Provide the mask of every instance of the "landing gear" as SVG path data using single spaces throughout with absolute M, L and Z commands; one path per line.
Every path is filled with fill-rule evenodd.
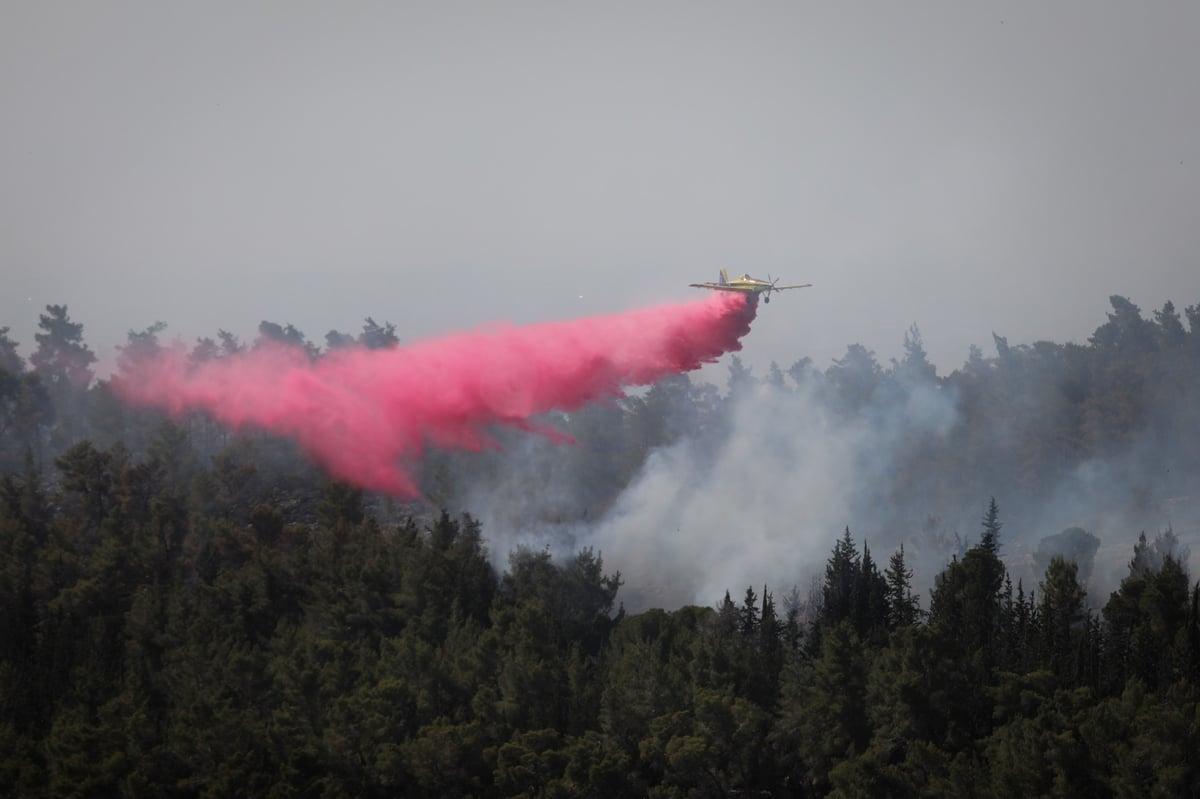
M 765 295 L 763 299 L 764 303 L 768 303 L 770 302 L 769 293 Z

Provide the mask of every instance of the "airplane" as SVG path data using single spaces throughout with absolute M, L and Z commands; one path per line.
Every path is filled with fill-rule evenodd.
M 813 284 L 802 284 L 778 286 L 779 277 L 773 280 L 756 278 L 744 273 L 733 280 L 729 279 L 726 269 L 722 268 L 720 272 L 719 282 L 694 283 L 689 285 L 693 287 L 722 291 L 734 292 L 746 294 L 748 299 L 762 294 L 764 303 L 769 303 L 771 292 L 792 289 L 809 287 Z

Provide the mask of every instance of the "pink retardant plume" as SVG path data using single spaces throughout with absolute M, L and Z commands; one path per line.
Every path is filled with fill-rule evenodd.
M 163 407 L 176 416 L 197 409 L 234 428 L 254 427 L 292 438 L 334 476 L 370 489 L 413 498 L 419 493 L 406 467 L 411 465 L 427 445 L 477 450 L 494 443 L 487 433 L 489 425 L 505 424 L 539 432 L 561 441 L 566 436 L 534 425 L 530 418 L 554 409 L 572 411 L 591 401 L 622 396 L 622 386 L 648 385 L 667 375 L 691 370 L 739 347 L 756 313 L 756 303 L 741 296 L 720 293 L 699 301 L 581 319 L 520 327 L 504 326 L 446 336 L 388 350 L 336 349 L 312 362 L 301 349 L 270 345 L 192 365 L 180 348 L 128 360 L 112 383 L 121 397 L 131 404 Z

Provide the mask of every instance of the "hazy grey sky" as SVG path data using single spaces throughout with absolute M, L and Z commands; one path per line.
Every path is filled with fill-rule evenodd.
M 158 319 L 187 340 L 224 328 L 251 337 L 260 318 L 293 323 L 319 344 L 330 327 L 355 333 L 366 315 L 395 322 L 405 340 L 502 319 L 525 323 L 696 297 L 688 282 L 712 279 L 720 267 L 817 284 L 763 307 L 744 355 L 757 368 L 810 354 L 821 367 L 859 341 L 885 359 L 898 355 L 905 329 L 916 321 L 942 374 L 961 365 L 972 342 L 990 352 L 992 330 L 1017 342 L 1083 340 L 1104 320 L 1108 294 L 1126 294 L 1148 314 L 1169 298 L 1181 307 L 1200 300 L 1200 3 L 999 2 L 873 3 L 303 3 L 9 2 L 0 5 L 0 319 L 30 354 L 38 312 L 48 303 L 66 303 L 98 353 Z

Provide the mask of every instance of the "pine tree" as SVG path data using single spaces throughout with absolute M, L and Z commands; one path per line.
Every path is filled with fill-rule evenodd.
M 822 604 L 820 614 L 820 622 L 825 625 L 832 625 L 844 619 L 853 619 L 855 612 L 855 590 L 859 575 L 861 564 L 859 553 L 847 526 L 842 537 L 836 544 L 826 567 L 825 581 L 822 587 Z
M 13 376 L 21 374 L 26 368 L 23 360 L 17 351 L 17 342 L 8 337 L 10 328 L 6 326 L 0 326 L 0 372 L 7 372 Z
M 51 430 L 51 451 L 61 451 L 81 439 L 85 427 L 87 390 L 93 379 L 92 364 L 96 363 L 96 357 L 83 341 L 83 324 L 70 321 L 66 305 L 47 305 L 47 314 L 40 315 L 39 327 L 43 332 L 35 334 L 37 348 L 29 360 L 34 372 L 41 380 L 54 410 L 52 417 L 57 422 Z
M 860 636 L 866 637 L 872 630 L 886 630 L 888 622 L 888 587 L 885 579 L 878 569 L 870 553 L 869 548 L 864 540 L 863 552 L 855 585 L 855 624 Z
M 352 526 L 362 523 L 364 517 L 363 494 L 361 489 L 343 481 L 331 480 L 327 484 L 321 501 L 318 505 L 316 511 L 320 525 L 333 529 L 340 523 Z M 450 520 L 446 518 L 439 522 L 439 528 Z
M 777 701 L 779 680 L 783 662 L 783 629 L 777 614 L 772 596 L 764 585 L 756 651 L 757 662 L 754 675 L 750 684 L 750 698 L 765 709 L 773 709 Z
M 368 316 L 365 320 L 358 340 L 359 344 L 370 349 L 389 349 L 397 346 L 400 343 L 395 331 L 395 325 L 389 322 L 381 326 Z
M 738 614 L 738 627 L 741 634 L 746 637 L 752 637 L 758 629 L 759 622 L 758 611 L 758 598 L 752 587 L 747 587 L 742 606 Z
M 992 496 L 983 519 L 983 526 L 984 530 L 981 538 L 980 547 L 992 555 L 998 555 L 999 549 L 999 535 L 1002 525 L 999 519 L 998 504 Z
M 915 624 L 919 616 L 919 601 L 911 589 L 912 570 L 907 567 L 904 556 L 904 547 L 902 543 L 900 548 L 892 554 L 885 575 L 887 586 L 888 625 L 890 630 Z
M 1040 615 L 1043 621 L 1042 630 L 1047 658 L 1046 665 L 1062 678 L 1068 677 L 1072 669 L 1074 655 L 1084 617 L 1083 601 L 1086 593 L 1078 583 L 1076 563 L 1055 555 L 1051 560 L 1041 586 L 1042 595 Z
M 82 340 L 83 324 L 70 321 L 66 305 L 46 305 L 47 314 L 40 315 L 39 327 L 43 332 L 35 334 L 38 347 L 30 359 L 32 365 L 52 387 L 67 386 L 82 389 L 89 385 L 93 375 L 90 367 L 97 358 Z
M 720 632 L 726 635 L 734 634 L 738 630 L 739 624 L 739 611 L 737 605 L 732 601 L 730 593 L 726 590 L 724 598 L 718 607 L 718 625 Z

